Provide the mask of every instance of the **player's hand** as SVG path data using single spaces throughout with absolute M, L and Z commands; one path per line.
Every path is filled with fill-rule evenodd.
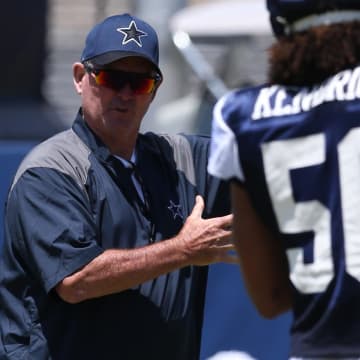
M 176 238 L 179 244 L 180 250 L 184 252 L 190 264 L 195 265 L 206 265 L 219 262 L 232 263 L 237 263 L 238 259 L 234 251 L 234 247 L 232 243 L 232 232 L 231 228 L 233 219 L 233 215 L 231 214 L 221 217 L 207 219 L 203 219 L 202 215 L 204 208 L 204 202 L 202 196 L 197 196 L 195 205 L 192 212 L 186 220 L 184 225 L 180 232 Z

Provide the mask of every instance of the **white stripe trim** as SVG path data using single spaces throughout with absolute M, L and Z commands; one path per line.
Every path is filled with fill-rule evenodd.
M 241 181 L 244 181 L 244 174 L 240 162 L 238 145 L 235 135 L 231 129 L 226 123 L 222 115 L 222 110 L 228 98 L 233 93 L 231 92 L 222 97 L 217 103 L 214 108 L 212 125 L 210 155 L 208 165 L 208 172 L 214 176 L 226 180 L 230 179 L 235 177 Z
M 354 21 L 360 21 L 360 11 L 356 10 L 338 10 L 324 13 L 311 15 L 296 21 L 294 23 L 290 24 L 285 27 L 285 32 L 288 36 L 290 34 L 307 30 L 310 28 L 322 25 L 329 25 L 339 23 L 344 23 Z

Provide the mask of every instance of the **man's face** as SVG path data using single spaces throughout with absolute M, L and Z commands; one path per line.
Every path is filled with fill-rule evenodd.
M 147 94 L 136 94 L 132 89 L 128 83 L 119 89 L 115 90 L 102 85 L 97 84 L 94 73 L 86 72 L 82 64 L 78 63 L 74 65 L 74 80 L 75 86 L 82 99 L 82 107 L 85 118 L 89 126 L 103 141 L 107 145 L 111 147 L 111 143 L 137 135 L 142 119 L 146 112 L 154 96 L 154 92 Z M 107 65 L 106 69 L 130 72 L 149 74 L 153 71 L 153 67 L 151 63 L 144 59 L 139 57 L 128 57 Z

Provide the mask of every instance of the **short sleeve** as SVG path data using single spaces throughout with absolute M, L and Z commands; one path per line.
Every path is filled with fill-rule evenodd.
M 234 178 L 240 181 L 244 181 L 244 177 L 240 162 L 239 151 L 235 134 L 228 125 L 223 117 L 223 109 L 229 97 L 225 96 L 218 101 L 214 108 L 212 124 L 211 139 L 210 154 L 208 166 L 208 172 L 214 176 L 218 177 L 225 180 L 233 179 Z
M 19 255 L 19 260 L 27 270 L 42 286 L 46 292 L 50 291 L 56 284 L 66 277 L 75 272 L 103 252 L 102 248 L 98 245 L 96 228 L 86 193 L 73 178 L 56 170 L 47 168 L 32 168 L 23 173 L 10 191 L 7 203 L 5 218 L 5 234 L 7 242 L 14 248 Z

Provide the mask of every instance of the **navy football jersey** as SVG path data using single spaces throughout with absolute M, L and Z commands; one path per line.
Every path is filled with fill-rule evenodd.
M 214 175 L 227 179 L 236 179 L 244 184 L 258 213 L 264 222 L 282 238 L 289 261 L 289 274 L 295 295 L 291 333 L 291 355 L 301 357 L 348 356 L 360 356 L 360 100 L 360 67 L 341 72 L 312 88 L 300 88 L 276 86 L 263 86 L 234 91 L 223 97 L 215 107 L 212 133 L 213 137 L 208 170 Z

